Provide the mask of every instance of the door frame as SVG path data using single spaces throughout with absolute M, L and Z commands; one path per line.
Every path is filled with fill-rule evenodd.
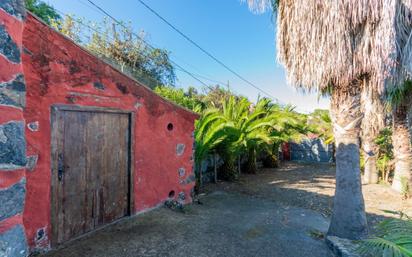
M 51 138 L 50 156 L 51 168 L 50 191 L 50 216 L 51 236 L 50 240 L 52 249 L 59 245 L 57 240 L 58 236 L 58 206 L 57 189 L 58 185 L 57 180 L 57 168 L 58 152 L 57 154 L 58 147 L 59 133 L 57 123 L 57 116 L 58 112 L 66 111 L 81 112 L 93 112 L 110 113 L 127 114 L 129 117 L 129 126 L 128 165 L 128 181 L 129 179 L 128 188 L 128 210 L 125 217 L 133 215 L 134 209 L 134 165 L 134 141 L 135 119 L 136 111 L 123 110 L 109 107 L 85 106 L 75 105 L 56 104 L 51 106 L 50 118 Z M 84 235 L 82 235 L 69 239 L 67 242 L 78 238 Z M 96 228 L 89 232 L 91 232 L 100 229 Z M 118 220 L 108 223 L 110 224 L 114 223 Z M 103 227 L 108 224 L 106 224 L 101 227 Z M 88 234 L 88 231 L 84 234 Z M 66 242 L 62 242 L 61 244 Z

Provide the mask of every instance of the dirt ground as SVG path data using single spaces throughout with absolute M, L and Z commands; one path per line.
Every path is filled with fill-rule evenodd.
M 262 197 L 284 205 L 301 207 L 313 210 L 320 213 L 327 218 L 331 216 L 333 205 L 333 198 L 335 187 L 335 166 L 330 164 L 311 163 L 284 162 L 279 169 L 262 169 L 258 175 L 243 174 L 238 182 L 232 183 L 222 182 L 216 185 L 211 184 L 206 189 L 212 191 L 218 189 L 222 189 L 226 191 L 234 191 L 257 197 Z M 399 194 L 391 189 L 389 185 L 375 184 L 373 185 L 363 185 L 363 192 L 368 221 L 371 229 L 379 221 L 386 217 L 395 217 L 392 215 L 384 212 L 384 210 L 401 211 L 412 216 L 412 200 L 401 200 Z
M 242 175 L 239 181 L 234 183 L 222 182 L 207 185 L 196 203 L 186 206 L 183 212 L 162 207 L 147 213 L 124 219 L 112 225 L 66 244 L 44 256 L 50 257 L 101 256 L 106 257 L 151 256 L 212 257 L 216 256 L 233 257 L 253 256 L 260 257 L 293 257 L 297 256 L 328 257 L 332 256 L 321 237 L 327 230 L 333 202 L 334 186 L 334 166 L 327 164 L 302 164 L 290 162 L 277 169 L 264 169 L 256 175 Z M 383 185 L 364 185 L 364 193 L 370 227 L 386 215 L 382 210 L 386 209 L 412 212 L 412 202 L 399 201 L 399 196 L 388 187 Z

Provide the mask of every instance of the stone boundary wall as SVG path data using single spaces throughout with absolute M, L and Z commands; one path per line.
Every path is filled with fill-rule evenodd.
M 0 123 L 0 257 L 16 257 L 28 255 L 28 249 L 24 226 L 23 225 L 23 212 L 25 204 L 26 185 L 25 168 L 27 162 L 26 155 L 25 122 L 23 115 L 26 99 L 26 87 L 23 72 L 21 53 L 22 53 L 22 38 L 24 23 L 26 16 L 24 5 L 22 0 L 0 0 L 0 7 Z
M 333 144 L 327 145 L 320 139 L 316 138 L 317 139 L 306 139 L 299 143 L 295 143 L 291 142 L 290 145 L 290 155 L 292 161 L 311 162 L 333 162 Z

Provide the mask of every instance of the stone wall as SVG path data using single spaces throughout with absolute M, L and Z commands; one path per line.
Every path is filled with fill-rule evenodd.
M 26 100 L 26 89 L 21 57 L 22 49 L 22 33 L 26 16 L 22 0 L 0 0 L 0 7 L 0 123 L 0 257 L 11 257 L 28 256 L 28 248 L 22 216 L 25 204 L 26 187 L 25 166 L 27 162 L 26 155 L 25 122 L 23 114 Z
M 333 144 L 328 145 L 324 143 L 321 139 L 316 138 L 314 139 L 306 139 L 299 143 L 295 143 L 291 142 L 290 145 L 290 155 L 292 161 L 315 162 L 333 162 Z

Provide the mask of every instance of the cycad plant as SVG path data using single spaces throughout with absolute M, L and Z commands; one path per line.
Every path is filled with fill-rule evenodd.
M 227 122 L 221 114 L 218 109 L 211 108 L 206 110 L 205 110 L 200 119 L 196 121 L 195 128 L 195 162 L 198 167 L 196 168 L 199 170 L 201 162 L 209 154 L 217 149 L 221 143 L 228 139 L 232 138 L 237 136 L 236 131 L 231 124 Z
M 196 124 L 195 132 L 196 148 L 196 158 L 197 170 L 199 170 L 201 161 L 210 153 L 215 152 L 219 154 L 223 161 L 222 165 L 219 169 L 219 176 L 224 179 L 228 180 L 232 180 L 236 179 L 238 174 L 235 163 L 237 158 L 242 155 L 247 156 L 246 168 L 245 172 L 252 173 L 257 173 L 256 161 L 258 153 L 265 152 L 271 153 L 281 142 L 296 139 L 305 131 L 306 121 L 303 115 L 299 115 L 289 107 L 282 107 L 266 98 L 258 99 L 257 103 L 254 105 L 245 98 L 239 97 L 231 96 L 227 99 L 225 99 L 220 103 L 221 108 L 210 107 L 202 114 L 201 118 Z
M 257 171 L 256 160 L 258 151 L 265 146 L 273 144 L 273 138 L 270 129 L 275 121 L 273 109 L 274 106 L 270 99 L 264 98 L 258 100 L 255 106 L 251 106 L 242 113 L 242 118 L 237 121 L 237 127 L 238 127 L 240 136 L 237 142 L 235 142 L 241 152 L 243 152 L 247 155 L 246 172 L 251 173 L 256 173 Z
M 301 141 L 304 136 L 309 132 L 313 131 L 308 124 L 307 115 L 300 114 L 295 111 L 293 106 L 286 106 L 282 107 L 278 105 L 273 105 L 271 108 L 271 112 L 270 119 L 272 119 L 272 125 L 269 130 L 271 139 L 272 139 L 273 143 L 265 146 L 264 150 L 266 155 L 265 162 L 265 167 L 277 167 L 279 163 L 278 162 L 278 153 L 280 145 L 285 142 L 291 142 L 289 141 L 297 142 Z
M 406 215 L 400 212 L 400 219 L 389 219 L 382 222 L 377 226 L 377 230 L 374 236 L 368 239 L 361 241 L 359 249 L 359 253 L 363 256 L 368 257 L 412 257 L 412 222 L 411 218 Z

